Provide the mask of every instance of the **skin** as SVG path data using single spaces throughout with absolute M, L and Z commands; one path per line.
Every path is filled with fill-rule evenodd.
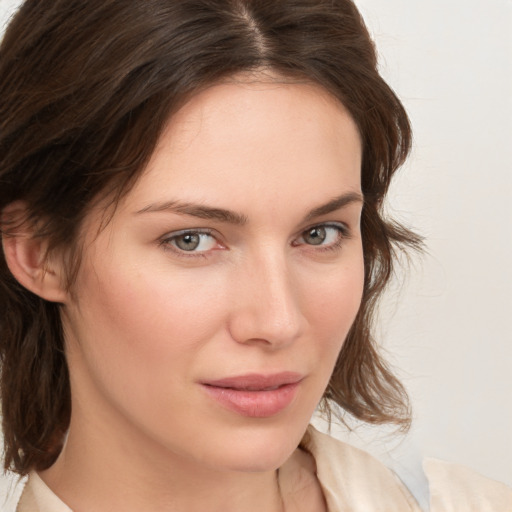
M 262 79 L 249 82 L 233 81 L 216 85 L 192 98 L 170 121 L 145 172 L 119 206 L 108 226 L 97 234 L 103 216 L 100 208 L 90 214 L 84 226 L 84 257 L 72 294 L 65 295 L 62 311 L 72 390 L 72 418 L 67 442 L 57 462 L 40 476 L 75 512 L 112 510 L 191 511 L 282 511 L 276 468 L 292 466 L 284 496 L 303 490 L 305 499 L 284 504 L 287 510 L 322 510 L 323 500 L 309 463 L 295 464 L 298 445 L 329 380 L 340 349 L 359 308 L 363 285 L 363 254 L 359 228 L 361 207 L 360 188 L 361 144 L 355 124 L 344 107 L 315 85 L 278 83 Z M 291 404 L 279 413 L 265 418 L 249 418 L 227 409 L 206 394 L 200 382 L 250 373 L 270 374 L 284 371 L 298 372 L 303 377 Z M 245 223 L 233 223 L 221 218 L 205 218 L 163 207 L 174 201 L 231 210 Z M 181 250 L 186 239 L 177 237 L 182 230 L 208 230 L 194 251 Z M 307 215 L 341 195 L 349 197 L 349 203 L 329 213 Z M 319 225 L 326 231 L 309 231 Z

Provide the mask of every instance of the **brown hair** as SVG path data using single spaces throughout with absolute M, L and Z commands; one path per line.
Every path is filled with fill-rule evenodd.
M 9 24 L 0 48 L 0 212 L 11 202 L 22 199 L 28 207 L 29 219 L 53 247 L 77 247 L 80 227 L 93 199 L 110 194 L 113 205 L 142 172 L 171 113 L 195 92 L 237 72 L 268 68 L 291 80 L 307 80 L 321 85 L 344 104 L 358 125 L 363 144 L 362 189 L 365 199 L 361 220 L 365 263 L 365 284 L 361 308 L 344 345 L 324 398 L 333 400 L 347 412 L 366 422 L 408 424 L 409 411 L 406 393 L 379 356 L 370 332 L 375 302 L 392 274 L 395 245 L 419 245 L 417 236 L 382 217 L 382 203 L 394 173 L 407 156 L 411 140 L 410 124 L 402 105 L 378 73 L 375 49 L 360 15 L 351 0 L 26 0 Z M 33 469 L 42 470 L 54 463 L 69 423 L 71 408 L 70 387 L 58 304 L 45 301 L 19 285 L 7 268 L 4 254 L 0 251 L 0 328 L 1 388 L 6 468 L 24 474 Z M 8 236 L 9 225 L 3 224 L 3 236 Z

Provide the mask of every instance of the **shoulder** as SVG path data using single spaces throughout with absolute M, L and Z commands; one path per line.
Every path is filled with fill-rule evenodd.
M 70 508 L 65 505 L 46 485 L 35 471 L 30 473 L 17 507 L 15 512 L 72 512 Z
M 408 511 L 421 512 L 419 505 L 402 481 L 386 466 L 369 454 L 310 427 L 305 438 L 305 446 L 314 457 L 317 468 L 317 475 L 329 505 L 329 512 L 336 512 L 348 509 L 355 512 L 382 511 Z M 463 466 L 448 463 L 435 459 L 426 459 L 423 466 L 427 478 L 430 495 L 430 512 L 512 512 L 512 489 L 503 484 L 484 477 Z
M 371 455 L 348 444 L 342 442 L 328 435 L 319 432 L 310 426 L 304 440 L 304 446 L 312 455 L 316 464 L 316 472 L 328 505 L 329 512 L 340 512 L 346 510 L 356 512 L 379 511 L 406 511 L 421 512 L 417 502 L 400 480 L 393 472 Z
M 430 486 L 431 506 L 432 512 L 440 511 L 447 512 L 463 510 L 467 511 L 490 512 L 512 512 L 512 489 L 504 484 L 485 477 L 464 466 L 449 463 L 436 459 L 426 459 L 423 465 L 429 481 Z

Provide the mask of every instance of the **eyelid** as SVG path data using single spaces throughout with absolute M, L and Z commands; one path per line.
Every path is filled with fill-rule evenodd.
M 222 241 L 222 237 L 214 230 L 210 228 L 185 228 L 167 233 L 158 239 L 158 243 L 166 250 L 170 251 L 179 257 L 188 258 L 195 258 L 200 257 L 205 258 L 209 256 L 211 252 L 219 249 L 228 249 Z M 294 238 L 292 242 L 292 246 L 306 246 L 312 250 L 321 251 L 335 250 L 341 246 L 344 240 L 351 238 L 351 231 L 348 225 L 343 222 L 328 221 L 314 223 L 302 229 Z M 204 234 L 213 237 L 220 247 L 213 249 L 202 251 L 185 251 L 171 243 L 172 240 L 187 234 Z M 337 241 L 328 245 L 318 245 L 308 244 L 304 242 L 296 243 L 307 231 L 317 227 L 328 228 L 333 228 L 339 231 L 339 237 Z
M 340 247 L 343 241 L 351 238 L 351 231 L 349 227 L 346 223 L 340 222 L 328 221 L 326 222 L 314 223 L 301 230 L 299 234 L 295 237 L 293 245 L 297 246 L 304 245 L 316 251 L 336 249 Z M 313 229 L 318 227 L 325 228 L 333 228 L 339 231 L 339 238 L 336 242 L 329 245 L 320 245 L 316 246 L 312 244 L 302 243 L 295 243 L 297 239 L 300 239 L 304 234 Z
M 187 228 L 167 233 L 158 239 L 158 242 L 164 249 L 173 253 L 179 257 L 187 258 L 206 257 L 213 249 L 205 251 L 186 251 L 182 250 L 171 243 L 172 240 L 181 236 L 188 234 L 208 235 L 215 239 L 217 243 L 222 249 L 226 248 L 215 230 L 208 228 Z
M 350 237 L 351 231 L 347 223 L 335 221 L 327 221 L 325 222 L 319 222 L 311 224 L 301 229 L 299 233 L 297 234 L 295 238 L 298 238 L 311 229 L 319 227 L 328 228 L 330 227 L 338 229 L 346 237 Z

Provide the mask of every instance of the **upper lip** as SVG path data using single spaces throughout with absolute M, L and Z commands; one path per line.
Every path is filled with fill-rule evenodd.
M 259 374 L 255 373 L 212 380 L 202 382 L 202 384 L 214 387 L 253 391 L 262 391 L 276 389 L 282 386 L 300 382 L 304 377 L 301 373 L 287 371 L 273 374 Z

